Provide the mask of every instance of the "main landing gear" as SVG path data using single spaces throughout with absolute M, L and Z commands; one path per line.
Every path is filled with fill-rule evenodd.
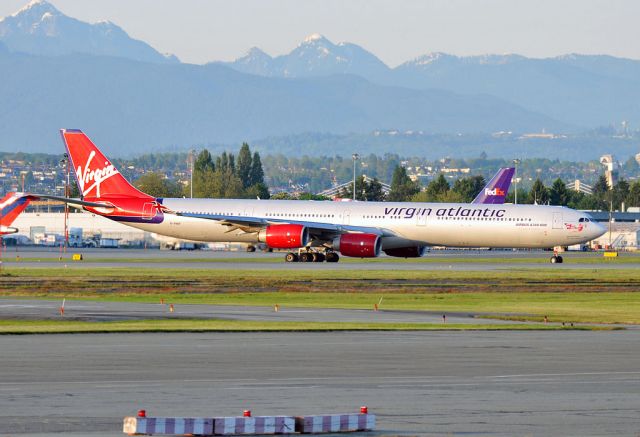
M 331 262 L 339 262 L 339 256 L 336 252 L 330 251 L 324 252 L 305 250 L 299 250 L 299 253 L 290 252 L 286 254 L 285 259 L 286 262 L 324 262 L 322 261 Z

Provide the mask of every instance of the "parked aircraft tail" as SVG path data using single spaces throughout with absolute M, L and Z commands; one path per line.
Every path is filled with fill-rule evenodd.
M 496 174 L 476 197 L 472 202 L 474 204 L 504 204 L 506 196 L 508 192 L 515 169 L 516 168 L 500 168 Z

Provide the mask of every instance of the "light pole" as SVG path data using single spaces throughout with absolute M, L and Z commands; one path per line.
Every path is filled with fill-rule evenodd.
M 193 150 L 190 150 L 190 198 L 193 198 L 193 169 L 194 165 L 193 156 Z
M 59 163 L 65 167 L 66 175 L 64 193 L 64 197 L 69 198 L 70 194 L 69 190 L 70 184 L 69 158 L 68 154 L 65 153 Z M 65 202 L 64 207 L 64 240 L 65 238 L 64 247 L 64 251 L 66 254 L 66 249 L 69 244 L 68 222 L 69 214 L 69 207 L 67 202 Z
M 189 152 L 190 160 L 190 198 L 193 198 L 193 176 L 195 161 L 195 149 L 191 148 Z
M 355 153 L 353 155 L 352 153 L 353 165 L 353 199 L 355 202 L 356 198 L 356 161 L 360 158 L 359 154 Z
M 613 209 L 613 188 L 609 188 L 609 199 L 610 201 L 608 230 L 609 238 L 609 250 L 612 250 L 612 231 Z
M 518 171 L 517 173 L 518 168 L 518 164 L 521 162 L 520 159 L 514 159 L 513 162 L 515 165 L 515 173 L 514 171 L 515 178 L 514 176 L 515 182 L 515 197 L 514 204 L 518 205 L 517 204 L 518 188 Z

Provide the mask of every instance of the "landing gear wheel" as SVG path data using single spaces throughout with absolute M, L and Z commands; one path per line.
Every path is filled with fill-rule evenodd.
M 254 252 L 256 251 L 256 247 L 251 245 L 248 245 L 246 251 L 249 252 Z
M 305 252 L 301 253 L 299 258 L 301 262 L 312 262 L 313 260 L 313 254 L 309 252 Z
M 330 262 L 334 263 L 339 261 L 339 256 L 337 253 L 333 252 L 329 252 L 325 254 L 326 262 Z
M 286 262 L 296 262 L 298 261 L 298 257 L 297 254 L 291 252 L 286 254 L 285 259 Z
M 325 257 L 324 254 L 318 252 L 314 252 L 316 253 L 313 253 L 313 262 L 321 262 L 325 261 Z
M 559 255 L 557 257 L 557 263 L 563 263 L 563 257 Z
M 555 255 L 551 257 L 550 262 L 555 264 L 556 263 L 563 263 L 563 257 L 558 255 Z

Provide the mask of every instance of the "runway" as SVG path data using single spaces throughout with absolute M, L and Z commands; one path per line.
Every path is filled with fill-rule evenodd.
M 637 435 L 639 428 L 640 357 L 637 331 L 584 332 L 565 331 L 561 332 L 481 332 L 253 333 L 0 336 L 0 435 L 52 436 L 61 435 L 101 437 L 121 435 L 121 419 L 144 407 L 150 415 L 202 416 L 239 414 L 249 408 L 255 414 L 296 414 L 354 412 L 363 404 L 378 415 L 378 431 L 372 435 L 489 435 L 506 436 L 543 435 L 588 436 Z
M 547 262 L 551 255 L 549 251 L 477 250 L 433 250 L 421 258 L 413 258 L 405 259 L 383 256 L 373 259 L 357 259 L 343 257 L 339 263 L 284 263 L 284 253 L 263 253 L 200 251 L 163 251 L 155 249 L 68 249 L 67 253 L 61 253 L 58 248 L 29 247 L 17 247 L 6 249 L 2 257 L 4 267 L 53 268 L 75 269 L 108 267 L 113 268 L 132 267 L 166 269 L 201 269 L 272 270 L 338 271 L 345 270 L 395 270 L 460 271 L 530 269 L 639 269 L 640 262 L 600 262 L 603 254 L 595 253 L 573 252 L 562 254 L 565 260 L 564 264 L 552 264 Z M 70 256 L 74 253 L 81 253 L 85 261 L 73 261 Z M 627 253 L 619 255 L 622 258 L 639 258 L 638 254 Z

